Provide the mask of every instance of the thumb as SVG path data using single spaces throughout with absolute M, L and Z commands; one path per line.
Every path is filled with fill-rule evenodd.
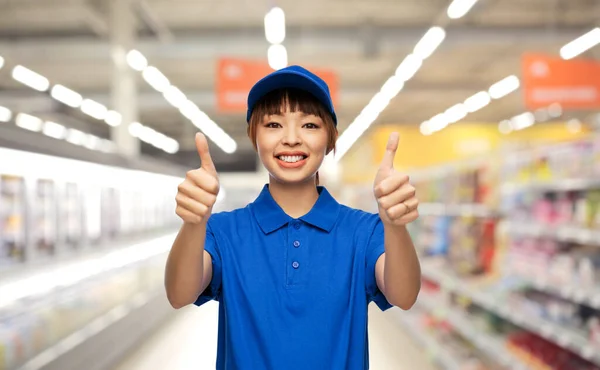
M 204 134 L 198 132 L 195 137 L 195 142 L 196 146 L 201 162 L 201 168 L 211 173 L 216 175 L 217 172 L 211 157 L 207 140 Z
M 380 166 L 381 169 L 393 169 L 394 158 L 398 147 L 399 141 L 399 135 L 397 132 L 393 132 L 389 137 L 385 152 Z

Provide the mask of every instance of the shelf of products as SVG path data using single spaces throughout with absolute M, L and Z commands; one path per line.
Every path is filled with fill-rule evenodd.
M 582 142 L 566 143 L 499 155 L 481 168 L 481 161 L 429 169 L 410 177 L 418 179 L 418 193 L 423 206 L 420 218 L 409 227 L 422 260 L 424 280 L 438 285 L 442 293 L 433 296 L 424 293 L 416 305 L 444 320 L 466 339 L 495 359 L 496 363 L 511 369 L 527 368 L 560 369 L 600 369 L 600 179 L 600 139 L 595 137 Z M 502 322 L 508 331 L 489 331 L 490 322 Z M 474 325 L 486 316 L 487 325 Z M 485 176 L 474 176 L 484 171 Z

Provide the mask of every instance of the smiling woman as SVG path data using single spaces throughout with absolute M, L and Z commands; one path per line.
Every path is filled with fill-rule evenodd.
M 291 169 L 303 169 L 306 165 L 306 172 L 315 171 L 315 183 L 319 185 L 318 170 L 325 155 L 335 149 L 338 132 L 332 116 L 321 102 L 308 92 L 298 89 L 289 88 L 276 90 L 265 95 L 255 106 L 252 113 L 247 131 L 249 137 L 260 156 L 263 163 L 272 174 L 277 173 L 276 166 L 272 166 L 275 157 L 279 167 Z M 272 145 L 276 144 L 272 140 L 279 140 L 281 145 L 269 149 L 259 144 L 268 141 Z M 325 145 L 316 152 L 316 147 L 321 141 Z M 301 175 L 306 175 L 303 170 Z M 271 149 L 270 153 L 265 152 Z

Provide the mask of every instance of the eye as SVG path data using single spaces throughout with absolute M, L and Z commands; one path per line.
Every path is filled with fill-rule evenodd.
M 312 123 L 307 123 L 303 125 L 305 126 L 304 127 L 308 128 L 309 129 L 317 129 L 320 127 L 316 124 Z
M 265 127 L 270 128 L 274 128 L 281 127 L 281 125 L 279 123 L 275 122 L 267 122 L 269 123 L 265 124 Z

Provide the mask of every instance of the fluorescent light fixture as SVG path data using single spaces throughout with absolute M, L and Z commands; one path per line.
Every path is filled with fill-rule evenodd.
M 441 130 L 446 127 L 450 123 L 448 119 L 444 113 L 440 113 L 435 116 L 429 120 L 428 126 L 429 128 L 432 132 L 436 132 Z
M 510 120 L 504 120 L 499 123 L 499 131 L 503 134 L 508 134 L 512 132 L 513 131 L 512 124 Z
M 156 67 L 150 66 L 143 70 L 142 76 L 146 82 L 156 90 L 162 93 L 166 91 L 170 86 L 170 82 L 168 78 L 161 72 Z
M 396 70 L 395 74 L 404 82 L 410 80 L 416 73 L 422 65 L 422 59 L 417 56 L 413 54 L 408 54 Z
M 202 112 L 196 104 L 189 100 L 187 100 L 183 103 L 182 103 L 179 109 L 182 115 L 183 115 L 190 120 L 192 120 L 197 117 L 199 117 L 202 113 Z
M 82 95 L 64 86 L 57 84 L 51 90 L 51 96 L 55 99 L 71 107 L 76 108 L 80 107 L 83 99 Z
M 49 80 L 45 77 L 21 65 L 18 65 L 13 68 L 12 73 L 12 77 L 23 84 L 41 92 L 47 91 L 50 85 Z
M 2 69 L 5 63 L 5 61 L 3 57 L 1 55 L 0 58 L 0 69 Z
M 21 128 L 31 131 L 38 132 L 42 129 L 43 122 L 40 118 L 30 115 L 23 113 L 19 113 L 16 117 L 16 125 Z
M 458 103 L 445 111 L 444 115 L 448 121 L 450 123 L 454 123 L 459 121 L 466 117 L 467 113 L 468 113 L 466 108 L 464 104 L 460 103 Z
M 97 137 L 91 134 L 85 134 L 83 142 L 83 146 L 91 150 L 99 150 L 100 144 L 100 138 Z
M 128 130 L 129 132 L 133 137 L 140 138 L 140 134 L 142 133 L 143 129 L 143 125 L 142 125 L 138 122 L 133 122 L 129 125 Z
M 520 85 L 520 81 L 515 75 L 511 75 L 497 82 L 490 87 L 488 91 L 491 98 L 496 99 L 501 98 L 518 89 Z
M 548 115 L 552 118 L 557 118 L 561 116 L 563 112 L 562 107 L 559 103 L 554 103 L 550 105 L 547 107 Z
M 99 151 L 101 151 L 105 153 L 111 153 L 116 151 L 116 145 L 110 140 L 105 139 L 101 139 L 99 145 Z
M 567 129 L 569 132 L 574 134 L 579 133 L 582 129 L 582 125 L 581 121 L 575 118 L 570 120 L 566 123 Z
M 44 135 L 57 139 L 64 139 L 67 132 L 66 128 L 62 125 L 51 121 L 46 121 L 44 124 L 42 131 Z
M 566 60 L 571 59 L 590 49 L 600 43 L 600 27 L 597 27 L 592 30 L 576 39 L 570 42 L 563 46 L 560 50 L 560 56 Z
M 468 112 L 472 113 L 484 107 L 490 103 L 491 99 L 489 94 L 485 91 L 481 91 L 471 96 L 465 100 L 464 104 Z
M 80 108 L 82 112 L 96 119 L 101 120 L 105 120 L 108 110 L 104 105 L 93 100 L 89 99 L 85 99 L 82 103 Z
M 391 100 L 393 98 L 403 89 L 404 85 L 404 81 L 399 77 L 394 75 L 388 79 L 381 88 L 380 93 L 387 97 Z
M 12 111 L 6 107 L 0 106 L 0 122 L 9 122 L 12 118 Z
M 433 134 L 433 132 L 430 127 L 429 122 L 430 121 L 424 121 L 426 122 L 422 122 L 420 126 L 420 131 L 422 135 L 428 136 L 432 134 Z
M 145 58 L 143 54 L 136 50 L 131 50 L 127 53 L 126 58 L 127 62 L 132 69 L 139 71 L 143 71 L 148 65 L 147 59 Z
M 422 60 L 424 60 L 433 54 L 433 53 L 439 46 L 443 41 L 446 35 L 445 29 L 436 26 L 431 28 L 430 28 L 416 45 L 414 49 L 413 54 L 418 57 Z
M 454 0 L 449 6 L 447 10 L 447 14 L 449 18 L 453 19 L 457 19 L 462 17 L 468 13 L 473 6 L 478 0 Z
M 86 136 L 87 134 L 79 130 L 75 129 L 70 129 L 67 131 L 67 135 L 66 140 L 70 143 L 75 145 L 82 146 L 86 140 Z
M 122 122 L 122 116 L 120 113 L 113 110 L 109 110 L 106 114 L 104 121 L 110 126 L 115 127 L 119 126 Z
M 288 59 L 287 52 L 285 46 L 278 44 L 274 44 L 269 47 L 268 52 L 268 62 L 270 67 L 275 70 L 278 70 L 286 67 L 288 63 Z
M 521 130 L 528 127 L 532 126 L 535 122 L 535 118 L 532 112 L 526 112 L 521 114 L 514 117 L 510 120 L 512 128 L 515 130 Z
M 285 18 L 285 14 L 283 10 L 278 7 L 274 7 L 266 14 L 264 18 L 265 34 L 267 41 L 272 44 L 279 44 L 283 43 L 286 35 Z
M 375 94 L 368 104 L 366 109 L 377 113 L 378 116 L 385 108 L 386 108 L 390 101 L 390 98 L 384 94 L 383 95 L 380 91 L 379 93 Z
M 172 85 L 163 93 L 164 98 L 173 106 L 177 108 L 181 106 L 188 100 L 184 93 L 179 89 Z

